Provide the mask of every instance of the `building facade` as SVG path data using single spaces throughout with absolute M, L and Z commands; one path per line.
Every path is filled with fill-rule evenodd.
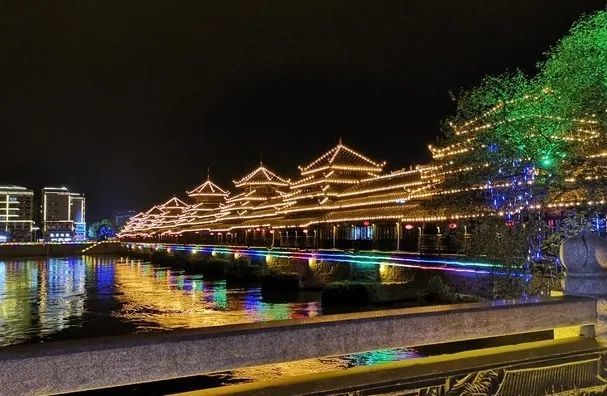
M 34 234 L 33 205 L 34 195 L 33 191 L 23 187 L 11 185 L 12 186 L 0 186 L 0 243 L 9 242 L 28 242 L 33 240 Z
M 56 242 L 80 241 L 86 239 L 86 201 L 84 195 L 77 193 L 71 192 L 65 187 L 46 187 L 42 189 L 42 205 L 41 212 L 42 231 L 44 240 Z

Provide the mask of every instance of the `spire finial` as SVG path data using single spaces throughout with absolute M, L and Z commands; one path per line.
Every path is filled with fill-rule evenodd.
M 260 167 L 263 167 L 263 153 L 260 153 L 260 163 L 259 161 Z
M 341 146 L 343 145 L 343 141 L 341 136 L 340 135 L 338 145 Z
M 207 180 L 210 180 L 210 166 L 207 166 Z

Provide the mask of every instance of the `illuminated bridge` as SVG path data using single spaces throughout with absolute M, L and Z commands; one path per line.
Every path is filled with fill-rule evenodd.
M 426 253 L 460 253 L 467 250 L 475 222 L 482 218 L 495 217 L 510 221 L 522 212 L 542 211 L 550 227 L 558 227 L 563 210 L 585 206 L 592 207 L 597 216 L 595 222 L 599 232 L 606 234 L 604 208 L 607 197 L 593 195 L 570 179 L 564 190 L 541 205 L 534 201 L 531 190 L 540 169 L 529 169 L 516 180 L 499 180 L 477 184 L 479 167 L 470 166 L 469 154 L 479 148 L 473 137 L 484 129 L 456 128 L 457 142 L 447 146 L 429 146 L 433 159 L 429 164 L 387 172 L 386 163 L 373 160 L 341 142 L 330 150 L 300 168 L 297 180 L 282 177 L 262 163 L 234 183 L 235 192 L 231 192 L 217 185 L 208 174 L 205 181 L 186 193 L 182 198 L 174 197 L 132 217 L 119 235 L 122 241 L 241 246 L 260 246 L 275 248 L 378 250 Z M 576 134 L 570 138 L 595 154 L 591 155 L 577 169 L 568 169 L 565 173 L 594 180 L 604 178 L 602 147 L 592 147 L 594 135 Z M 595 119 L 577 121 L 585 127 L 602 128 Z M 505 201 L 507 196 L 513 196 L 514 202 Z
M 282 248 L 271 249 L 250 247 L 201 245 L 193 244 L 133 243 L 124 243 L 128 250 L 135 252 L 162 252 L 170 254 L 183 253 L 192 256 L 203 254 L 215 256 L 221 254 L 237 259 L 244 256 L 262 258 L 267 261 L 273 258 L 280 258 L 304 260 L 309 262 L 324 261 L 335 263 L 347 263 L 365 265 L 391 266 L 414 269 L 469 273 L 484 274 L 499 272 L 499 266 L 484 262 L 469 260 L 455 256 L 438 258 L 434 257 L 423 257 L 413 254 L 401 252 L 362 251 L 354 253 L 345 251 L 325 250 L 301 250 Z

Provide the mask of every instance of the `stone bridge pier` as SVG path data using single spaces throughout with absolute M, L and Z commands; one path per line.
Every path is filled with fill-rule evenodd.
M 263 273 L 265 278 L 276 276 L 280 279 L 285 276 L 293 276 L 294 283 L 298 283 L 300 289 L 320 289 L 334 282 L 345 281 L 377 283 L 406 283 L 412 280 L 413 274 L 411 269 L 392 266 L 388 264 L 366 264 L 339 262 L 317 258 L 295 258 L 268 254 L 263 262 Z
M 597 319 L 596 325 L 583 330 L 587 336 L 594 337 L 603 342 L 607 342 L 607 240 L 604 239 L 588 230 L 584 230 L 582 233 L 563 242 L 560 248 L 561 261 L 566 269 L 566 275 L 563 281 L 563 290 L 566 295 L 590 297 L 596 299 Z

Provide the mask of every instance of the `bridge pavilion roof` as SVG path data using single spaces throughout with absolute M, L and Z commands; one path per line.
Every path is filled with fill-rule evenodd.
M 261 163 L 255 170 L 254 170 L 239 180 L 234 181 L 235 186 L 239 188 L 242 187 L 246 187 L 263 186 L 288 187 L 290 184 L 290 180 L 282 178 L 275 173 L 270 170 Z
M 190 191 L 186 192 L 189 197 L 226 197 L 230 194 L 228 191 L 221 188 L 216 184 L 210 180 L 210 177 L 206 177 L 208 178 L 201 184 Z
M 344 145 L 340 139 L 339 144 L 316 159 L 307 165 L 299 168 L 303 176 L 326 170 L 343 170 L 369 172 L 376 173 L 381 172 L 386 162 L 380 163 L 376 162 L 348 147 Z

